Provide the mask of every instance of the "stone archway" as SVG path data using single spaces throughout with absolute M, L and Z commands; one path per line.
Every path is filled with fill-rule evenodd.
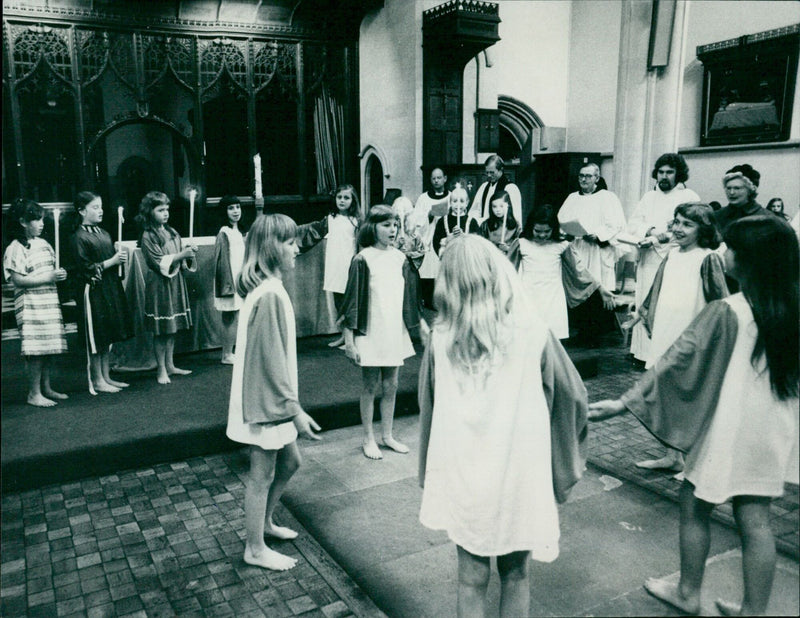
M 523 102 L 507 95 L 498 95 L 498 109 L 500 113 L 499 123 L 501 132 L 505 132 L 517 144 L 519 154 L 524 151 L 525 147 L 532 138 L 534 129 L 545 127 L 544 122 L 532 108 Z M 501 155 L 507 157 L 508 153 Z
M 377 146 L 369 145 L 364 148 L 359 155 L 361 162 L 362 193 L 361 198 L 362 209 L 365 216 L 371 206 L 382 202 L 385 188 L 385 180 L 389 179 L 390 175 L 385 155 Z

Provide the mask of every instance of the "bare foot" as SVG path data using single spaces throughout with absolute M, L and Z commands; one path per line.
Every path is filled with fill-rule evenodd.
M 676 460 L 672 455 L 667 455 L 659 459 L 642 461 L 635 464 L 637 467 L 647 469 L 662 469 L 671 470 L 677 472 L 681 471 L 683 468 L 683 464 L 680 460 Z
M 129 384 L 124 382 L 119 381 L 108 378 L 106 378 L 106 382 L 112 386 L 113 386 L 120 389 L 129 387 Z
M 100 384 L 95 384 L 95 389 L 97 392 L 108 393 L 117 393 L 121 391 L 121 389 L 110 385 L 105 383 Z
M 298 532 L 295 531 L 287 527 L 279 526 L 273 523 L 268 522 L 265 528 L 265 534 L 283 540 L 291 540 L 298 537 Z
M 344 345 L 344 338 L 340 336 L 335 340 L 329 343 L 328 346 L 333 348 L 337 348 L 343 345 Z
M 409 452 L 409 448 L 405 445 L 396 440 L 392 437 L 386 438 L 385 436 L 382 440 L 382 443 L 387 447 L 398 453 L 405 454 Z
M 715 603 L 717 608 L 722 616 L 741 616 L 741 605 L 721 599 L 717 599 Z
M 296 565 L 296 560 L 288 556 L 279 553 L 266 547 L 257 554 L 253 554 L 248 546 L 244 553 L 244 562 L 251 565 L 273 570 L 283 571 L 290 569 Z
M 164 373 L 160 373 L 157 377 L 157 382 L 160 384 L 170 384 L 171 382 L 170 378 L 169 378 L 168 374 Z
M 171 375 L 190 375 L 192 372 L 192 370 L 181 369 L 173 366 L 173 367 L 168 368 L 167 372 Z
M 29 395 L 27 399 L 27 403 L 34 406 L 41 407 L 54 407 L 58 403 L 42 395 Z
M 382 455 L 376 442 L 374 440 L 369 442 L 365 441 L 362 445 L 362 449 L 364 454 L 367 458 L 375 460 L 382 459 Z
M 54 400 L 67 400 L 69 396 L 63 393 L 57 392 L 51 389 L 44 389 L 43 387 L 42 392 L 45 397 Z
M 235 358 L 233 354 L 228 354 L 223 356 L 221 360 L 221 364 L 228 365 L 233 365 L 234 363 L 234 358 Z
M 697 615 L 700 610 L 700 602 L 699 593 L 691 598 L 684 597 L 679 590 L 678 584 L 667 582 L 659 579 L 651 578 L 645 582 L 644 587 L 646 591 L 656 598 L 690 615 Z

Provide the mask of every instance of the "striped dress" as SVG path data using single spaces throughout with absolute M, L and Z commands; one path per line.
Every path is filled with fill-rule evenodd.
M 65 353 L 67 349 L 65 330 L 57 290 L 55 283 L 47 283 L 35 287 L 14 289 L 15 316 L 21 339 L 21 353 L 25 356 L 36 356 Z M 3 263 L 4 278 L 11 283 L 12 272 L 23 276 L 38 275 L 53 271 L 55 267 L 55 254 L 50 244 L 40 238 L 33 238 L 27 248 L 17 240 L 12 241 L 4 254 Z

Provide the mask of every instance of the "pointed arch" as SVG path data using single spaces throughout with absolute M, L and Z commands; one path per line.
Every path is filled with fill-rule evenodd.
M 365 215 L 372 203 L 376 203 L 383 197 L 382 188 L 384 185 L 383 181 L 389 179 L 391 175 L 388 165 L 388 160 L 380 147 L 373 145 L 366 145 L 359 154 L 361 173 L 361 204 Z M 380 195 L 372 195 L 378 191 L 375 188 L 381 186 Z M 379 179 L 374 175 L 378 173 L 381 177 Z

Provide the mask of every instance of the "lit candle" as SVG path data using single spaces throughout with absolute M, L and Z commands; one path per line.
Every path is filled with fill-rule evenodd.
M 124 219 L 124 206 L 118 206 L 118 242 L 119 242 L 117 250 L 120 251 L 122 250 L 122 231 Z M 121 278 L 123 275 L 123 265 L 120 263 L 118 267 L 118 273 Z
M 195 200 L 197 193 L 196 189 L 191 189 L 189 192 L 190 209 L 189 212 L 189 236 L 190 242 L 193 238 L 194 224 L 194 218 Z
M 263 199 L 262 181 L 262 177 L 261 158 L 259 153 L 253 156 L 254 166 L 255 192 L 255 199 Z
M 58 269 L 60 268 L 60 237 L 59 232 L 60 208 L 53 208 L 53 214 L 55 237 L 55 268 Z
M 503 216 L 502 226 L 501 239 L 501 244 L 505 243 L 506 228 L 507 222 L 507 218 L 508 206 L 506 205 Z
M 459 210 L 457 214 L 457 226 L 459 229 L 459 231 L 461 227 L 460 223 L 461 219 L 461 210 Z

